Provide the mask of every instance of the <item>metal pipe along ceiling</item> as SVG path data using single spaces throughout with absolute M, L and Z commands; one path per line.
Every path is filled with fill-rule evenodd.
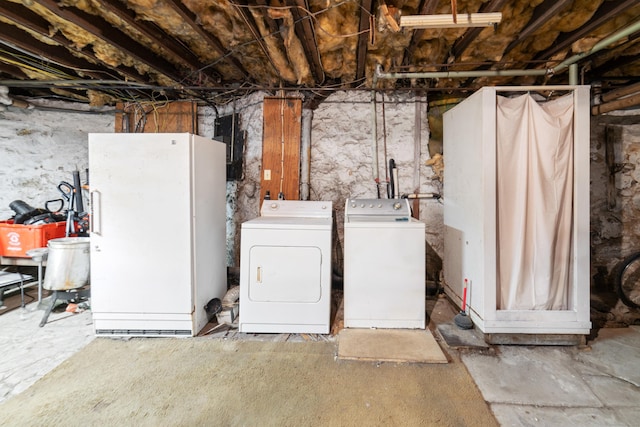
M 546 69 L 520 70 L 481 70 L 463 71 L 429 72 L 383 73 L 379 64 L 376 68 L 373 76 L 372 93 L 372 152 L 373 157 L 372 161 L 373 177 L 377 184 L 379 180 L 377 150 L 377 122 L 376 99 L 376 87 L 378 79 L 397 79 L 462 78 L 492 77 L 507 76 L 513 77 L 522 76 L 535 76 L 552 75 L 569 67 L 571 85 L 577 84 L 577 69 L 575 65 L 579 61 L 640 30 L 640 20 L 632 24 L 595 44 L 590 51 L 574 55 L 554 67 Z
M 567 59 L 554 67 L 546 69 L 520 70 L 484 70 L 433 72 L 383 73 L 379 64 L 376 68 L 374 79 L 374 90 L 377 79 L 396 79 L 437 78 L 466 78 L 507 76 L 511 77 L 522 76 L 533 76 L 552 75 L 563 70 L 568 67 L 620 40 L 640 30 L 640 20 L 604 39 L 594 45 L 592 49 L 587 52 L 577 54 Z

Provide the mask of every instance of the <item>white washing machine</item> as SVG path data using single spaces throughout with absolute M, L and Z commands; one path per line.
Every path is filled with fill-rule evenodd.
M 345 207 L 344 245 L 344 326 L 348 328 L 393 328 L 424 329 L 426 316 L 425 291 L 425 224 L 411 217 L 411 210 L 407 199 L 347 199 Z
M 324 201 L 306 201 L 264 200 L 261 210 L 261 216 L 242 224 L 241 232 L 240 287 L 240 303 L 239 332 L 278 333 L 329 333 L 330 324 L 332 227 L 333 223 L 332 203 Z

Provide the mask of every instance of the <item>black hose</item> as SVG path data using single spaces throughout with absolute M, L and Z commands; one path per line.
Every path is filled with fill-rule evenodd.
M 9 204 L 9 208 L 13 210 L 15 213 L 19 215 L 24 214 L 31 212 L 35 210 L 36 209 L 27 203 L 21 200 L 15 200 Z
M 84 211 L 81 182 L 80 179 L 80 174 L 78 170 L 74 171 L 73 172 L 74 189 L 75 195 L 75 210 L 80 213 Z
M 47 213 L 46 209 L 39 208 L 35 208 L 25 202 L 21 200 L 15 200 L 9 204 L 10 209 L 11 209 L 15 212 L 14 219 L 14 224 L 23 224 L 31 218 L 40 215 Z
M 396 167 L 396 165 L 394 159 L 390 159 L 389 162 L 389 172 L 390 177 L 388 193 L 388 198 L 391 199 L 395 198 L 395 185 L 394 174 L 393 172 Z

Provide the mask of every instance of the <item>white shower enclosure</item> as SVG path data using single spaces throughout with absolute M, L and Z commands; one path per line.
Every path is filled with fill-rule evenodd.
M 484 87 L 444 114 L 444 252 L 443 267 L 445 293 L 456 303 L 462 305 L 464 282 L 468 282 L 467 299 L 468 313 L 474 323 L 483 333 L 496 336 L 517 334 L 577 336 L 589 334 L 591 326 L 589 296 L 590 285 L 589 194 L 590 99 L 588 86 L 543 86 L 539 87 Z

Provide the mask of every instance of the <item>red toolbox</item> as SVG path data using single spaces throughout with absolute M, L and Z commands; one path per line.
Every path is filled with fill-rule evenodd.
M 50 239 L 65 237 L 66 225 L 66 221 L 44 224 L 34 225 L 14 224 L 12 219 L 4 221 L 0 221 L 0 256 L 29 258 L 26 252 L 31 249 L 45 247 Z

